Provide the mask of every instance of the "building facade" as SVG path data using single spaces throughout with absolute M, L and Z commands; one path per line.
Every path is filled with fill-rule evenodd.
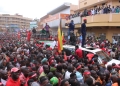
M 29 29 L 30 27 L 30 23 L 32 20 L 32 19 L 24 17 L 21 15 L 16 14 L 14 15 L 4 14 L 0 14 L 0 29 L 6 29 L 4 28 L 9 29 L 18 29 L 16 28 L 23 29 Z
M 81 25 L 82 22 L 83 24 L 83 19 L 86 18 L 87 20 L 87 35 L 95 35 L 97 37 L 101 37 L 103 40 L 106 39 L 110 40 L 112 43 L 112 39 L 114 38 L 119 41 L 120 41 L 120 18 L 119 20 L 120 14 L 120 4 L 119 0 L 79 0 L 79 9 L 78 9 L 74 12 L 79 12 L 80 14 L 80 16 L 75 18 L 71 18 L 75 21 L 80 21 L 80 23 L 76 23 L 75 27 L 78 29 L 80 29 Z
M 46 22 L 50 27 L 51 31 L 53 35 L 57 35 L 57 33 L 56 33 L 58 29 L 59 23 L 60 25 L 60 19 L 61 21 L 62 30 L 66 35 L 68 30 L 68 29 L 65 28 L 66 17 L 67 18 L 71 13 L 72 15 L 77 8 L 78 10 L 78 6 L 77 5 L 73 5 L 70 3 L 65 3 L 60 6 L 49 12 L 48 12 L 46 16 L 44 16 L 44 19 L 43 17 L 41 21 L 40 19 L 41 24 L 41 26 L 42 24 L 44 29 Z

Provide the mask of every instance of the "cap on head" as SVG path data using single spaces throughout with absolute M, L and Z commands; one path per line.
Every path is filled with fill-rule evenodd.
M 85 21 L 88 19 L 83 19 Z
M 86 71 L 88 70 L 84 71 L 85 72 L 82 74 L 87 75 L 91 74 L 90 71 Z
M 20 70 L 16 67 L 15 67 L 11 69 L 11 72 L 18 72 Z
M 50 82 L 53 86 L 58 84 L 58 80 L 59 81 L 57 77 L 54 77 L 50 79 Z

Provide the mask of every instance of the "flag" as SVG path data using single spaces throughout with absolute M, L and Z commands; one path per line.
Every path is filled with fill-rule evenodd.
M 60 24 L 58 28 L 58 49 L 59 53 L 61 53 L 63 49 L 63 41 L 62 43 L 63 38 L 63 34 L 61 30 L 61 21 L 60 19 Z

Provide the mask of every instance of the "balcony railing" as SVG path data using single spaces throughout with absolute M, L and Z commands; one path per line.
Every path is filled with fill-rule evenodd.
M 119 20 L 120 14 L 118 13 L 119 14 L 115 13 L 111 13 L 109 14 L 99 14 L 90 16 L 84 17 L 82 17 L 82 21 L 85 17 L 87 20 L 87 23 L 115 23 L 120 22 L 120 18 Z

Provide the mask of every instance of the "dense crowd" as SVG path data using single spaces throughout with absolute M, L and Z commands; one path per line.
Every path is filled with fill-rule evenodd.
M 97 7 L 96 5 L 94 8 L 90 9 L 85 9 L 84 11 L 73 14 L 72 13 L 69 17 L 70 19 L 73 18 L 81 16 L 82 17 L 94 15 L 98 14 L 102 14 L 115 13 L 120 13 L 120 6 L 115 6 L 117 7 L 113 6 L 111 8 L 111 5 L 104 5 Z
M 59 51 L 58 53 L 57 45 L 53 48 L 49 45 L 44 46 L 44 43 L 36 39 L 33 40 L 33 42 L 29 41 L 22 41 L 17 38 L 17 36 L 13 35 L 6 33 L 8 34 L 1 34 L 0 37 L 0 86 L 120 86 L 120 65 L 116 65 L 114 62 L 112 65 L 108 65 L 107 69 L 104 64 L 99 64 L 98 61 L 98 56 L 94 55 L 92 59 L 88 61 L 88 58 L 83 56 L 82 50 L 77 47 L 79 46 L 74 47 L 76 48 L 75 53 L 71 53 L 71 55 L 67 56 L 65 51 L 60 53 Z M 120 58 L 120 46 L 117 44 L 112 44 L 107 40 L 101 42 L 99 38 L 98 37 L 95 41 L 89 42 L 93 39 L 88 38 L 87 44 L 91 45 L 91 46 L 95 47 L 98 45 L 103 51 L 108 52 L 110 53 L 109 57 L 116 59 L 118 55 Z M 111 49 L 109 48 L 113 49 L 111 51 L 107 51 L 107 49 Z

